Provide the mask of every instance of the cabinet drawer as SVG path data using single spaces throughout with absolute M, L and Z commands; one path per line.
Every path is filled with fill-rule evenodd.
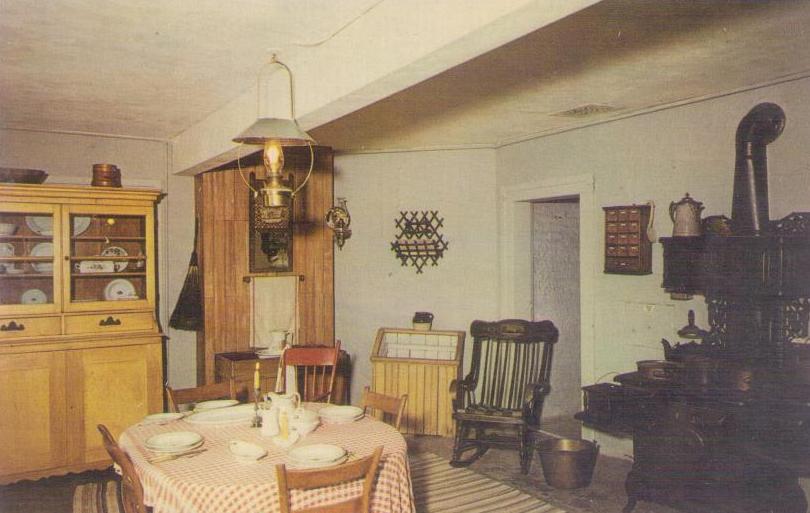
M 627 272 L 637 272 L 641 270 L 639 260 L 635 258 L 624 258 L 608 257 L 606 259 L 605 268 L 610 271 Z
M 65 334 L 92 333 L 100 333 L 124 331 L 137 331 L 152 330 L 154 327 L 154 319 L 151 312 L 139 312 L 135 313 L 113 313 L 67 316 L 65 318 Z
M 0 320 L 0 340 L 23 337 L 42 336 L 59 335 L 61 331 L 61 323 L 59 317 L 16 317 Z

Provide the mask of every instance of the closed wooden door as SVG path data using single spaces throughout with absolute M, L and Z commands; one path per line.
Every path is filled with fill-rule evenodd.
M 0 409 L 0 443 L 3 447 L 0 453 L 0 479 L 18 473 L 49 469 L 63 465 L 66 460 L 65 428 L 66 424 L 65 379 L 65 365 L 64 352 L 44 352 L 40 353 L 12 354 L 0 356 Z
M 69 432 L 73 438 L 70 443 L 72 461 L 87 463 L 109 459 L 96 427 L 99 423 L 106 425 L 116 438 L 126 428 L 140 421 L 145 415 L 162 411 L 161 346 L 159 337 L 155 337 L 152 344 L 142 339 L 139 345 L 71 351 L 67 358 L 67 371 L 68 381 L 71 385 L 68 401 L 73 414 L 69 421 L 73 424 Z

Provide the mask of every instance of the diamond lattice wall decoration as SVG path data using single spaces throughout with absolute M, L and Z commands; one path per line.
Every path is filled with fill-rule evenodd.
M 398 232 L 390 246 L 403 266 L 411 265 L 416 268 L 417 274 L 421 274 L 424 267 L 429 263 L 433 266 L 437 266 L 439 259 L 443 257 L 443 253 L 448 247 L 448 243 L 438 229 L 443 227 L 443 218 L 439 218 L 438 211 L 400 211 L 400 217 L 394 221 Z

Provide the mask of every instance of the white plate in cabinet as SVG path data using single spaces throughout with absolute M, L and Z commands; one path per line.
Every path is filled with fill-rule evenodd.
M 71 315 L 65 316 L 65 334 L 93 333 L 101 333 L 127 331 L 153 331 L 155 327 L 154 315 L 150 312 L 116 313 L 110 313 L 79 315 Z
M 28 337 L 60 335 L 61 331 L 61 319 L 57 316 L 49 317 L 11 317 L 0 319 L 0 340 Z

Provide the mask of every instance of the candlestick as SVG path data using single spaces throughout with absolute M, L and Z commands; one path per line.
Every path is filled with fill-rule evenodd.
M 255 427 L 259 428 L 262 427 L 262 418 L 259 412 L 259 399 L 261 392 L 259 388 L 255 388 L 254 393 L 254 416 L 252 420 L 251 427 Z

